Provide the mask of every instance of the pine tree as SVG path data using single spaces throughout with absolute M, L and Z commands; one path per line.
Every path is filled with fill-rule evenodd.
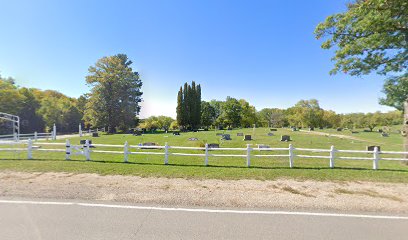
M 181 86 L 180 89 L 178 93 L 177 102 L 177 106 L 176 110 L 177 116 L 177 122 L 179 126 L 183 126 L 184 122 L 183 113 L 183 91 Z

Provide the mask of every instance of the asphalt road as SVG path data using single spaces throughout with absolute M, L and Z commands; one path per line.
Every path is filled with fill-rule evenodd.
M 44 240 L 53 239 L 99 239 L 227 239 L 354 239 L 408 239 L 408 217 L 396 218 L 389 216 L 384 217 L 334 214 L 328 215 L 317 213 L 300 213 L 265 211 L 243 211 L 239 210 L 227 211 L 195 209 L 153 208 L 142 206 L 110 205 L 99 205 L 99 203 L 45 202 L 34 200 L 32 202 L 0 200 L 0 239 L 10 240 L 19 239 L 39 239 Z

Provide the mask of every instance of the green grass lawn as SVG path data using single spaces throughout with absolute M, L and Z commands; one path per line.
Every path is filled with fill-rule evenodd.
M 65 161 L 65 153 L 48 153 L 35 151 L 33 154 L 34 160 L 26 160 L 27 152 L 0 152 L 0 170 L 31 171 L 50 171 L 84 173 L 113 174 L 164 177 L 173 177 L 203 179 L 209 178 L 224 179 L 253 179 L 268 180 L 280 178 L 292 178 L 302 180 L 310 179 L 314 180 L 357 181 L 408 182 L 408 166 L 398 161 L 380 161 L 379 170 L 372 170 L 372 161 L 366 160 L 336 160 L 336 169 L 330 169 L 328 159 L 309 159 L 295 158 L 293 169 L 289 168 L 289 161 L 287 157 L 271 158 L 259 158 L 252 156 L 251 161 L 251 168 L 246 168 L 246 158 L 209 157 L 209 166 L 204 166 L 204 157 L 169 156 L 169 165 L 164 166 L 164 155 L 129 155 L 129 163 L 123 163 L 123 155 L 111 154 L 91 153 L 91 161 L 85 161 L 83 156 L 73 156 L 71 161 Z M 165 133 L 145 134 L 141 136 L 135 136 L 123 134 L 111 135 L 103 135 L 98 138 L 82 137 L 92 139 L 93 143 L 123 145 L 126 140 L 132 145 L 147 142 L 154 142 L 163 146 L 166 141 L 171 146 L 201 146 L 207 143 L 219 143 L 221 147 L 228 147 L 243 148 L 249 143 L 253 148 L 258 144 L 266 144 L 272 147 L 288 147 L 289 142 L 280 142 L 280 135 L 290 135 L 292 139 L 291 144 L 298 148 L 320 148 L 329 149 L 332 144 L 338 149 L 365 150 L 367 145 L 380 145 L 383 151 L 401 151 L 403 138 L 398 134 L 391 134 L 389 138 L 382 137 L 378 132 L 353 134 L 358 140 L 321 135 L 305 132 L 293 132 L 289 129 L 278 129 L 274 136 L 268 136 L 269 129 L 263 128 L 255 129 L 241 129 L 229 131 L 217 131 L 231 134 L 232 141 L 221 141 L 214 131 L 181 133 L 181 137 Z M 247 142 L 243 141 L 243 137 L 235 136 L 239 132 L 252 135 L 254 140 Z M 169 152 L 198 153 L 203 153 L 203 151 L 195 150 L 177 150 L 173 149 Z M 251 154 L 287 154 L 287 151 L 269 153 L 255 151 Z M 326 153 L 298 152 L 296 154 L 319 155 L 329 155 Z M 96 150 L 108 150 L 123 151 L 123 148 L 105 148 L 97 147 Z M 355 156 L 372 157 L 372 154 L 342 154 L 346 156 Z M 245 151 L 223 151 L 222 153 L 238 154 L 245 154 Z M 70 138 L 71 144 L 78 144 L 81 138 Z M 323 130 L 328 133 L 347 135 L 349 133 Z M 42 146 L 42 148 L 65 148 L 62 146 Z M 192 137 L 197 137 L 199 141 L 187 141 Z M 160 153 L 164 150 L 152 150 Z M 65 142 L 65 140 L 59 140 L 56 142 Z M 221 153 L 220 151 L 215 151 L 212 153 Z M 402 157 L 395 155 L 389 157 Z

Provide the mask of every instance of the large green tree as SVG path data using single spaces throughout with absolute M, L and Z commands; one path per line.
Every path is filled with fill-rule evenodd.
M 342 71 L 347 74 L 354 75 L 361 75 L 368 74 L 373 72 L 384 75 L 389 74 L 397 75 L 397 77 L 386 82 L 384 89 L 388 100 L 382 102 L 388 105 L 394 105 L 400 108 L 405 100 L 406 107 L 405 111 L 406 117 L 405 126 L 406 132 L 408 129 L 408 98 L 406 91 L 401 95 L 401 91 L 393 91 L 399 88 L 406 86 L 406 75 L 408 67 L 408 1 L 404 0 L 357 0 L 347 5 L 347 11 L 329 16 L 326 20 L 318 25 L 315 30 L 315 34 L 318 39 L 325 38 L 321 48 L 328 49 L 335 48 L 335 54 L 332 59 L 335 63 L 332 74 Z M 408 150 L 408 139 L 406 139 L 406 147 Z M 393 89 L 391 85 L 397 86 Z
M 133 71 L 131 65 L 132 63 L 124 53 L 112 56 L 104 57 L 98 60 L 94 66 L 89 67 L 89 75 L 85 77 L 87 84 L 92 87 L 86 106 L 86 117 L 94 127 L 107 126 L 110 132 L 114 132 L 119 129 L 124 131 L 135 125 L 140 109 L 140 105 L 142 93 L 141 90 L 142 82 L 139 76 L 138 72 Z

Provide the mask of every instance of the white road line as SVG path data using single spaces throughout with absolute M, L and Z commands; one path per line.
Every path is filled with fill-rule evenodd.
M 144 210 L 167 211 L 196 212 L 211 213 L 217 213 L 248 214 L 273 215 L 291 215 L 308 216 L 331 217 L 361 218 L 378 219 L 401 220 L 408 220 L 407 216 L 374 215 L 354 214 L 328 213 L 301 212 L 279 211 L 262 211 L 240 210 L 215 209 L 181 208 L 157 207 L 140 206 L 126 205 L 102 204 L 92 203 L 68 202 L 60 202 L 38 201 L 29 201 L 7 200 L 0 200 L 0 203 L 9 204 L 20 204 L 43 205 L 56 205 L 71 206 L 94 207 L 108 208 L 131 209 Z

